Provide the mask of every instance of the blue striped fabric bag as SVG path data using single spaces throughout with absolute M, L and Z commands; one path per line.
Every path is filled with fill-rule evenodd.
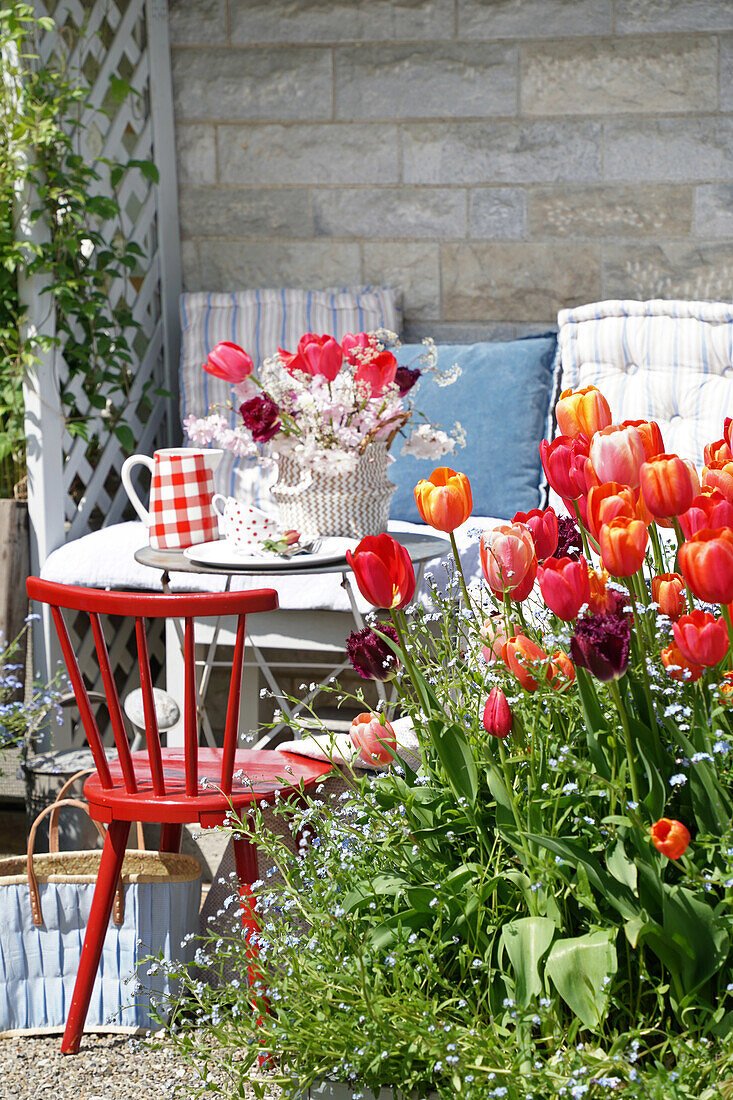
M 70 1005 L 101 855 L 99 851 L 58 852 L 0 859 L 0 1036 L 18 1032 L 62 1033 Z M 160 1026 L 151 1008 L 151 995 L 170 993 L 170 979 L 164 971 L 147 974 L 145 965 L 137 969 L 143 958 L 161 953 L 165 959 L 189 962 L 194 948 L 187 936 L 198 933 L 201 890 L 201 866 L 192 856 L 129 849 L 123 862 L 122 885 L 106 935 L 85 1026 L 86 1031 L 134 1031 Z M 37 901 L 32 900 L 28 866 L 31 859 L 38 886 Z M 36 904 L 40 904 L 40 925 L 33 920 Z M 72 804 L 83 808 L 83 803 L 70 799 Z
M 263 361 L 276 353 L 278 347 L 294 351 L 301 336 L 306 332 L 327 333 L 340 341 L 348 333 L 385 329 L 400 334 L 402 323 L 399 295 L 394 289 L 365 287 L 336 290 L 267 289 L 222 293 L 195 292 L 182 294 L 180 304 L 182 339 L 179 379 L 181 421 L 191 414 L 198 417 L 206 416 L 212 405 L 224 406 L 231 401 L 231 385 L 203 371 L 202 365 L 211 349 L 222 340 L 239 344 L 252 357 L 256 373 Z M 227 451 L 215 474 L 216 490 L 277 515 L 277 505 L 268 491 L 276 479 L 276 471 L 264 471 L 255 460 L 242 460 Z M 238 411 L 231 410 L 232 428 L 238 422 Z

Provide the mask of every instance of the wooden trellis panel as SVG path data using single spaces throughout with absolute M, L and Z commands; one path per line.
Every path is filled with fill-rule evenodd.
M 58 30 L 45 34 L 38 50 L 43 61 L 63 47 L 71 73 L 80 72 L 92 87 L 91 103 L 102 111 L 89 110 L 78 133 L 81 153 L 90 163 L 103 157 L 124 163 L 131 159 L 154 161 L 160 174 L 157 186 L 133 168 L 119 186 L 120 218 L 102 230 L 110 246 L 118 236 L 136 242 L 144 252 L 137 269 L 111 286 L 111 302 L 125 300 L 140 328 L 125 333 L 135 356 L 134 377 L 124 418 L 134 435 L 136 451 L 151 453 L 157 447 L 179 443 L 176 383 L 179 348 L 178 303 L 181 286 L 171 82 L 166 0 L 34 0 L 35 14 L 52 16 Z M 70 382 L 82 413 L 92 412 L 90 443 L 65 431 L 60 413 L 58 381 L 67 386 L 69 373 L 59 346 L 40 365 L 26 388 L 30 512 L 33 568 L 38 571 L 48 554 L 62 543 L 130 517 L 129 505 L 118 475 L 126 454 L 97 411 L 90 409 L 78 378 Z M 21 288 L 32 326 L 53 333 L 54 325 L 42 286 L 26 284 Z M 95 686 L 98 676 L 90 637 L 73 637 L 86 679 Z M 123 655 L 135 645 L 133 631 L 116 633 L 114 643 L 122 667 L 137 667 Z M 55 663 L 47 628 L 43 650 L 36 653 L 36 665 L 46 674 Z M 111 77 L 123 78 L 134 91 L 119 103 L 110 94 Z M 170 391 L 170 398 L 151 395 L 156 387 Z M 98 188 L 107 186 L 104 169 Z M 38 226 L 29 235 L 44 231 Z

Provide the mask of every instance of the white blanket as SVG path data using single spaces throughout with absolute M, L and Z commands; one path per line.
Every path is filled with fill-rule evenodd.
M 724 416 L 733 414 L 733 305 L 728 303 L 652 300 L 648 301 L 607 301 L 560 311 L 558 316 L 562 390 L 595 385 L 602 391 L 611 406 L 614 422 L 630 419 L 652 419 L 659 423 L 667 450 L 701 465 L 704 445 L 722 437 Z

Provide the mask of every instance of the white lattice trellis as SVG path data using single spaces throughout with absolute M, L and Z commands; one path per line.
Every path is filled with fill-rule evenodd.
M 81 73 L 91 85 L 91 107 L 79 132 L 80 152 L 89 163 L 103 157 L 124 163 L 129 159 L 154 161 L 160 176 L 156 186 L 135 169 L 126 174 L 118 190 L 121 218 L 105 232 L 111 245 L 116 234 L 139 244 L 144 254 L 136 271 L 110 286 L 112 303 L 125 299 L 139 328 L 125 333 L 135 355 L 134 376 L 125 417 L 141 453 L 178 441 L 176 378 L 179 339 L 177 313 L 180 290 L 180 266 L 172 102 L 166 0 L 34 0 L 35 14 L 52 16 L 57 29 L 44 35 L 39 50 L 42 62 L 59 49 L 59 38 L 68 52 L 68 70 Z M 91 444 L 66 432 L 60 410 L 59 383 L 67 384 L 68 374 L 61 347 L 48 354 L 26 386 L 29 490 L 33 569 L 38 570 L 49 553 L 64 542 L 125 518 L 128 502 L 118 476 L 125 452 L 97 414 L 90 427 L 96 438 Z M 31 328 L 54 335 L 54 321 L 42 284 L 36 279 L 20 287 Z M 83 670 L 92 684 L 98 679 L 91 637 L 77 636 L 72 639 Z M 135 641 L 130 628 L 118 629 L 112 663 L 133 671 L 136 663 L 124 657 Z M 44 648 L 36 653 L 36 663 L 45 674 L 53 667 L 52 634 L 46 623 Z M 109 94 L 112 76 L 126 81 L 134 91 L 120 102 Z M 78 377 L 70 382 L 82 414 L 90 409 Z M 42 223 L 24 223 L 29 238 L 44 232 Z M 172 397 L 150 396 L 153 388 L 170 390 Z M 144 393 L 147 382 L 155 383 Z

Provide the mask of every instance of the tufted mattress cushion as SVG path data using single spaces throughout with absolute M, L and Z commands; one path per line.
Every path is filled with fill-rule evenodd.
M 609 401 L 615 422 L 630 419 L 651 419 L 659 422 L 667 452 L 675 452 L 701 466 L 704 444 L 722 437 L 724 416 L 733 414 L 733 303 L 652 300 L 648 301 L 607 301 L 561 311 L 558 316 L 561 365 L 561 389 L 577 389 L 592 384 L 598 387 Z

